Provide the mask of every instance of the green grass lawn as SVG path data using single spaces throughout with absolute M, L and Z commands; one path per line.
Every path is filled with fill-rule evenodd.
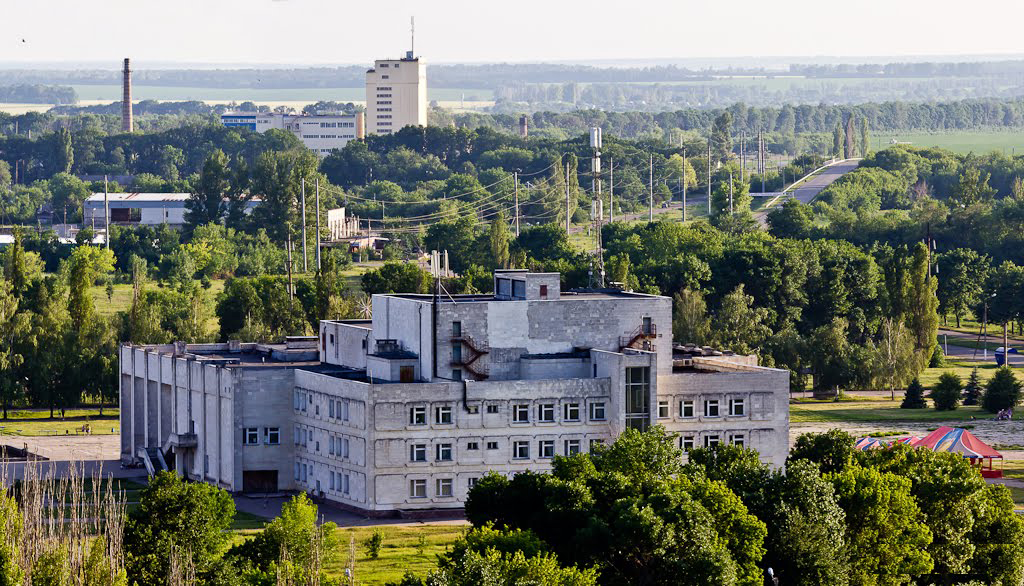
M 339 555 L 334 562 L 325 567 L 331 575 L 342 576 L 349 559 L 350 543 L 355 542 L 355 584 L 382 584 L 400 579 L 407 570 L 422 576 L 436 567 L 437 555 L 444 553 L 453 542 L 460 537 L 467 526 L 451 525 L 420 524 L 416 525 L 365 527 L 340 529 L 341 542 Z M 382 531 L 384 538 L 379 558 L 375 560 L 369 558 L 363 543 L 375 529 Z M 422 553 L 420 542 L 422 537 Z
M 8 412 L 8 420 L 0 420 L 0 435 L 33 436 L 66 435 L 80 435 L 84 424 L 89 423 L 93 435 L 107 435 L 119 432 L 119 410 L 115 408 L 104 409 L 104 416 L 100 418 L 98 408 L 65 410 L 65 419 L 60 419 L 59 412 L 55 412 L 57 417 L 50 419 L 48 410 L 17 410 Z
M 826 422 L 831 423 L 873 423 L 920 422 L 969 421 L 972 416 L 979 418 L 991 418 L 990 414 L 981 410 L 979 406 L 963 406 L 953 411 L 937 411 L 933 408 L 919 409 L 900 409 L 899 405 L 903 394 L 898 392 L 896 401 L 886 400 L 876 400 L 829 402 L 803 402 L 790 404 L 790 422 L 795 423 Z
M 919 132 L 882 132 L 876 133 L 872 140 L 873 146 L 877 149 L 887 148 L 893 138 L 901 142 L 910 142 L 913 146 L 928 147 L 939 147 L 959 153 L 973 152 L 978 153 L 985 153 L 995 150 L 1011 154 L 1015 153 L 1015 149 L 1020 149 L 1024 154 L 1024 133 L 1017 131 L 994 130 L 985 131 L 972 131 L 933 133 Z

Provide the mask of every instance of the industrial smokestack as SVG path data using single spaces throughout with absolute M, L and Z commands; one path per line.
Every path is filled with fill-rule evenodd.
M 528 137 L 528 116 L 522 114 L 519 121 L 519 128 L 520 136 L 524 138 Z
M 131 80 L 130 59 L 124 58 L 123 79 L 122 116 L 122 132 L 133 132 L 133 116 L 131 90 Z

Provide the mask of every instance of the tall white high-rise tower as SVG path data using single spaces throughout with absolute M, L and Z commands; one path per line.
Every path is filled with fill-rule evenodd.
M 387 134 L 398 130 L 407 125 L 427 126 L 427 118 L 426 65 L 421 59 L 415 56 L 413 51 L 408 51 L 405 57 L 399 59 L 377 60 L 373 69 L 368 70 L 366 76 L 366 134 Z

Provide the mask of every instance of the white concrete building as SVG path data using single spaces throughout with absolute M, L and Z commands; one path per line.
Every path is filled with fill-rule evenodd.
M 241 127 L 262 133 L 272 129 L 288 130 L 297 136 L 304 145 L 322 157 L 329 155 L 332 151 L 343 148 L 349 141 L 364 137 L 364 119 L 362 113 L 346 114 L 320 114 L 316 115 L 242 112 L 228 112 L 221 116 L 221 123 L 229 127 Z
M 110 223 L 117 225 L 157 225 L 165 223 L 174 227 L 179 227 L 185 224 L 186 204 L 191 197 L 190 193 L 94 193 L 83 202 L 83 226 L 105 229 L 107 208 L 109 207 Z M 253 197 L 246 204 L 245 213 L 251 213 L 262 200 Z
M 403 59 L 376 60 L 373 68 L 366 72 L 366 121 L 368 134 L 388 134 L 407 126 L 427 126 L 427 97 L 426 64 L 409 51 Z
M 473 483 L 492 470 L 501 474 L 548 469 L 554 456 L 576 454 L 613 439 L 628 428 L 643 430 L 657 423 L 678 434 L 682 448 L 728 442 L 756 448 L 764 460 L 781 467 L 788 449 L 788 371 L 758 367 L 755 358 L 671 345 L 671 298 L 611 290 L 561 292 L 559 275 L 510 270 L 495 272 L 495 294 L 434 297 L 430 295 L 375 295 L 372 320 L 321 322 L 318 339 L 293 339 L 279 346 L 232 343 L 207 345 L 123 346 L 121 352 L 122 459 L 142 458 L 157 468 L 170 457 L 179 472 L 235 491 L 312 490 L 338 505 L 376 515 L 460 507 Z

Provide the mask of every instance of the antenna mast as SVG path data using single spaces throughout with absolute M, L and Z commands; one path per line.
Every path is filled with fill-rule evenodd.
M 411 27 L 411 57 L 415 57 L 415 17 L 411 15 L 410 19 Z

